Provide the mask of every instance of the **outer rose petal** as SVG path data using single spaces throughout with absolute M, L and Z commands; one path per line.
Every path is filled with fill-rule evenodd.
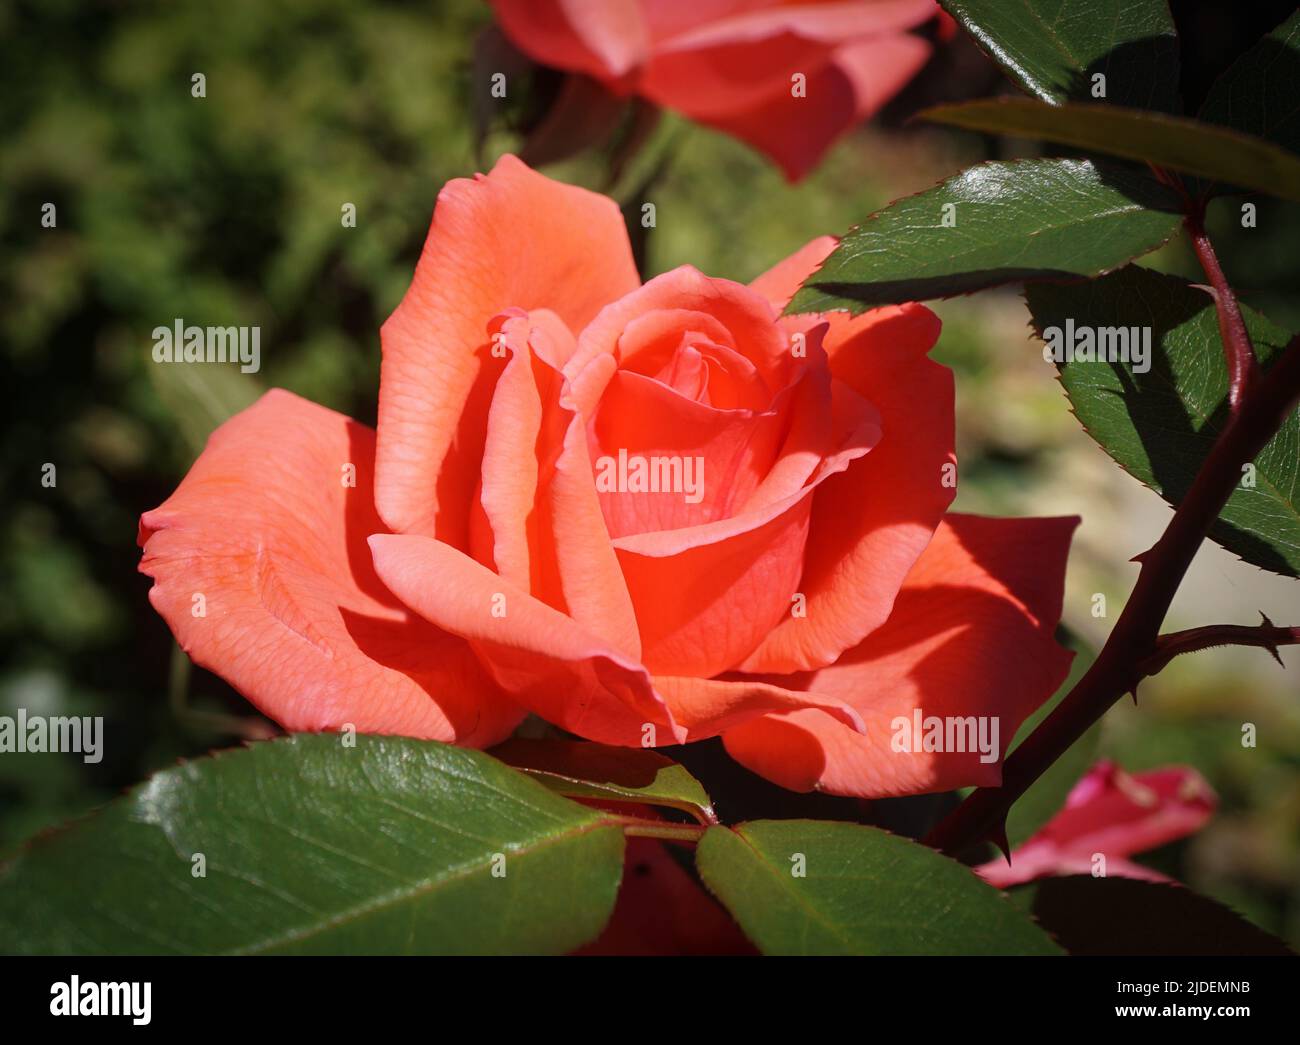
M 647 43 L 639 0 L 490 0 L 499 24 L 519 49 L 542 63 L 563 69 L 578 71 L 606 80 L 620 77 L 643 60 Z
M 845 699 L 859 710 L 866 724 L 865 737 L 809 711 L 759 718 L 723 734 L 728 752 L 748 768 L 792 790 L 820 789 L 837 794 L 874 798 L 999 783 L 1002 752 L 1023 720 L 1054 692 L 1066 674 L 1072 656 L 1051 637 L 1060 614 L 1069 537 L 1078 519 L 995 519 L 956 514 L 948 516 L 906 579 L 888 622 L 831 667 L 801 675 L 765 677 L 769 683 Z M 892 751 L 893 720 L 900 715 L 910 721 L 916 708 L 926 716 L 997 717 L 999 731 L 998 760 L 984 764 L 978 752 Z
M 581 330 L 601 307 L 640 286 L 623 221 L 613 200 L 544 178 L 511 156 L 504 156 L 486 178 L 452 180 L 443 188 L 411 287 L 381 330 L 383 349 L 379 409 L 376 498 L 379 513 L 391 530 L 437 536 L 465 550 L 470 502 L 479 477 L 491 380 L 488 323 L 509 308 L 551 310 L 573 331 Z
M 674 722 L 662 698 L 655 691 L 645 668 L 564 614 L 528 595 L 479 563 L 443 542 L 415 535 L 378 535 L 369 542 L 378 574 L 394 593 L 425 619 L 467 639 L 496 680 L 521 703 L 551 723 L 588 738 L 606 743 L 639 747 L 647 724 L 682 743 L 687 733 Z
M 693 741 L 713 736 L 765 713 L 807 710 L 812 714 L 825 714 L 857 734 L 866 731 L 861 715 L 845 700 L 813 692 L 793 691 L 755 679 L 709 679 L 655 675 L 654 684 L 667 702 L 676 721 L 685 729 L 689 740 Z
M 1094 853 L 1106 856 L 1106 875 L 1165 881 L 1164 875 L 1124 859 L 1194 833 L 1210 818 L 1217 804 L 1217 796 L 1199 773 L 1188 767 L 1170 767 L 1129 775 L 1112 763 L 1103 761 L 1094 766 L 1072 789 L 1061 811 L 1022 846 L 1012 852 L 1010 863 L 1000 859 L 981 865 L 976 871 L 990 883 L 1002 889 L 1049 875 L 1091 873 Z
M 802 97 L 792 95 L 790 74 L 771 81 L 776 87 L 725 110 L 693 111 L 686 93 L 680 105 L 669 100 L 675 92 L 659 90 L 656 100 L 748 143 L 774 161 L 792 183 L 799 180 L 818 164 L 831 145 L 855 125 L 871 116 L 888 102 L 924 65 L 932 49 L 926 41 L 907 33 L 843 45 L 816 64 L 805 63 L 806 95 Z M 691 77 L 680 73 L 684 91 L 688 92 Z
M 646 740 L 646 726 L 654 726 L 651 744 L 679 743 L 711 736 L 732 725 L 776 709 L 809 708 L 833 717 L 851 730 L 862 728 L 858 714 L 837 697 L 790 692 L 755 681 L 736 683 L 671 678 L 651 680 L 646 669 L 565 616 L 505 582 L 490 570 L 442 542 L 413 535 L 377 535 L 369 541 L 378 573 L 395 594 L 427 620 L 466 638 L 496 679 L 516 699 L 549 722 L 592 740 L 638 747 Z M 493 615 L 495 605 L 504 615 Z
M 366 539 L 383 528 L 372 505 L 374 433 L 366 427 L 284 391 L 274 390 L 220 427 L 175 493 L 160 507 L 141 517 L 142 571 L 155 579 L 149 597 L 194 662 L 223 676 L 265 713 L 290 730 L 335 730 L 348 722 L 363 732 L 398 734 L 484 747 L 508 735 L 523 714 L 483 672 L 468 645 L 411 614 L 383 586 L 371 566 Z M 192 616 L 195 592 L 205 596 L 206 617 Z M 344 467 L 356 468 L 356 487 L 343 486 Z

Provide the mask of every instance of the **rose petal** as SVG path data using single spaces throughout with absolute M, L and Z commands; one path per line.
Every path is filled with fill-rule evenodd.
M 647 44 L 647 35 L 638 0 L 490 0 L 498 23 L 519 49 L 542 63 L 558 68 L 584 72 L 599 78 L 619 78 L 643 60 Z
M 496 371 L 490 364 L 488 323 L 506 309 L 550 309 L 573 331 L 582 329 L 602 307 L 640 285 L 620 212 L 610 199 L 542 177 L 511 156 L 504 156 L 486 178 L 453 180 L 443 189 L 412 285 L 381 331 L 383 346 L 379 411 L 376 496 L 379 513 L 391 530 L 437 536 L 463 550 L 468 548 L 469 508 L 480 474 L 488 407 Z
M 771 101 L 777 93 L 789 98 L 794 74 L 802 72 L 806 75 L 827 65 L 836 44 L 781 32 L 765 38 L 737 41 L 726 40 L 658 49 L 650 57 L 638 81 L 637 91 L 662 106 L 701 122 L 733 119 Z M 818 105 L 802 98 L 804 118 L 816 118 Z
M 803 3 L 797 2 L 760 5 L 732 2 L 724 13 L 715 11 L 708 21 L 696 18 L 690 27 L 681 26 L 676 34 L 659 45 L 666 48 L 698 47 L 727 42 L 740 44 L 757 42 L 778 35 L 795 35 L 806 39 L 834 43 L 895 32 L 916 26 L 940 12 L 933 0 L 876 0 L 868 4 L 857 0 Z M 698 10 L 700 5 L 692 3 L 681 6 Z M 659 28 L 652 19 L 652 29 Z
M 493 333 L 501 336 L 511 355 L 495 382 L 487 419 L 479 496 L 484 527 L 471 526 L 471 543 L 475 556 L 517 586 L 552 601 L 538 591 L 544 582 L 540 577 L 534 582 L 534 571 L 540 572 L 547 553 L 536 554 L 539 538 L 534 510 L 538 492 L 538 445 L 546 441 L 543 432 L 544 412 L 558 413 L 560 374 L 539 356 L 548 353 L 557 358 L 565 355 L 564 342 L 572 348 L 572 336 L 555 314 L 540 310 L 530 314 L 514 309 L 489 325 Z M 536 350 L 531 342 L 547 343 L 551 338 L 559 344 Z
M 863 737 L 821 715 L 804 712 L 758 718 L 723 735 L 728 751 L 742 764 L 783 786 L 796 790 L 821 789 L 835 794 L 875 797 L 942 791 L 969 785 L 997 785 L 1002 753 L 1023 720 L 1055 691 L 1067 672 L 1072 655 L 1056 643 L 1052 633 L 1059 618 L 1069 537 L 1078 519 L 998 519 L 949 514 L 909 574 L 888 622 L 829 668 L 797 675 L 763 677 L 771 684 L 843 699 L 860 711 L 867 730 Z M 997 761 L 983 762 L 980 752 L 893 751 L 894 719 L 912 720 L 917 708 L 925 717 L 974 717 L 998 721 Z
M 590 366 L 593 362 L 609 356 L 619 363 L 623 361 L 622 335 L 635 320 L 662 310 L 697 312 L 711 317 L 729 333 L 734 345 L 756 368 L 772 395 L 789 383 L 795 364 L 788 340 L 775 322 L 776 312 L 761 295 L 739 283 L 708 277 L 690 266 L 682 266 L 648 281 L 645 285 L 603 309 L 579 335 L 577 351 L 565 370 L 580 390 L 581 402 L 595 405 L 604 386 L 593 382 L 586 371 L 594 368 L 608 379 L 614 370 Z M 636 338 L 632 347 L 640 347 L 641 339 Z
M 787 673 L 830 665 L 887 619 L 902 580 L 924 549 L 955 494 L 955 474 L 944 471 L 954 460 L 954 394 L 952 372 L 925 356 L 938 335 L 939 321 L 920 304 L 877 309 L 852 320 L 834 316 L 825 339 L 833 375 L 879 410 L 881 437 L 871 453 L 853 462 L 843 474 L 830 478 L 815 496 L 805 564 L 799 588 L 806 600 L 806 616 L 786 616 L 741 665 L 741 671 Z M 798 317 L 799 323 L 814 323 L 814 318 Z
M 811 497 L 792 497 L 782 510 L 772 511 L 756 525 L 740 518 L 681 530 L 634 535 L 614 543 L 637 615 L 644 661 L 654 673 L 709 677 L 736 665 L 789 610 L 791 595 L 797 584 L 806 541 Z
M 646 3 L 642 0 L 644 16 L 653 45 L 658 45 L 667 40 L 749 9 L 754 0 L 693 0 L 689 3 Z
M 372 506 L 373 431 L 336 413 L 277 389 L 221 426 L 172 497 L 141 518 L 142 571 L 155 579 L 149 597 L 191 659 L 225 678 L 259 708 L 289 730 L 334 730 L 349 724 L 362 732 L 398 734 L 484 747 L 508 735 L 523 714 L 484 673 L 467 644 L 413 615 L 383 587 L 371 564 L 365 539 L 383 528 Z M 204 596 L 206 616 L 195 616 L 196 595 Z M 355 467 L 355 485 L 345 485 L 348 465 Z
M 641 659 L 642 647 L 633 604 L 603 517 L 592 471 L 586 428 L 582 415 L 574 413 L 566 429 L 563 446 L 543 487 L 545 505 L 549 510 L 546 516 L 567 612 L 575 621 L 633 660 Z
M 789 74 L 765 95 L 755 90 L 747 103 L 723 111 L 693 112 L 669 101 L 672 92 L 659 91 L 660 104 L 681 109 L 693 118 L 748 143 L 776 163 L 790 182 L 798 182 L 819 163 L 830 146 L 851 128 L 876 113 L 923 67 L 931 52 L 928 42 L 906 33 L 842 45 L 817 65 L 806 60 L 801 70 L 807 78 L 802 95 L 794 95 Z
M 767 406 L 772 394 L 759 374 L 757 367 L 732 346 L 734 341 L 729 331 L 716 319 L 706 313 L 682 309 L 657 309 L 633 318 L 622 331 L 618 341 L 623 371 L 631 371 L 660 381 L 686 397 L 722 409 L 761 410 Z M 690 370 L 699 374 L 694 383 L 683 381 L 684 359 L 690 359 Z M 692 383 L 700 386 L 694 393 L 687 391 Z
M 593 426 L 597 488 L 610 536 L 616 539 L 632 534 L 684 528 L 726 518 L 738 511 L 774 466 L 795 396 L 787 389 L 766 411 L 722 410 L 684 398 L 661 382 L 622 369 L 609 381 Z M 658 489 L 642 490 L 633 482 L 636 474 L 650 474 Z M 666 463 L 668 488 L 664 490 L 656 460 Z M 627 483 L 619 480 L 626 467 Z
M 639 659 L 641 650 L 633 608 L 595 495 L 588 457 L 585 427 L 568 397 L 561 369 L 574 348 L 573 339 L 558 318 L 547 310 L 511 310 L 489 324 L 513 355 L 494 385 L 485 441 L 481 483 L 469 524 L 473 557 L 536 598 L 571 617 L 633 659 Z
M 875 446 L 881 435 L 874 410 L 862 402 L 836 451 L 823 457 L 804 485 L 794 486 L 784 469 L 770 478 L 792 489 L 784 496 L 773 498 L 770 485 L 755 491 L 755 506 L 714 522 L 676 529 L 624 535 L 613 542 L 637 615 L 645 664 L 657 673 L 708 677 L 737 666 L 792 610 L 792 599 L 807 557 L 805 550 L 816 493 Z M 802 401 L 795 408 L 796 415 L 827 407 L 817 392 L 825 371 L 812 367 L 800 388 Z
M 810 691 L 794 691 L 753 679 L 709 679 L 654 675 L 654 685 L 671 709 L 674 720 L 685 729 L 689 742 L 714 736 L 768 713 L 806 710 L 811 714 L 824 714 L 843 727 L 857 733 L 866 731 L 860 713 L 845 700 Z
M 737 13 L 658 40 L 638 82 L 638 92 L 695 119 L 733 116 L 772 101 L 776 95 L 791 97 L 792 75 L 802 72 L 810 79 L 845 47 L 903 37 L 900 32 L 933 16 L 937 10 L 931 0 L 889 0 L 869 5 L 859 4 L 776 5 Z M 810 86 L 802 119 L 806 120 L 828 100 Z
M 744 505 L 743 512 L 759 510 L 796 493 L 814 483 L 814 477 L 826 477 L 828 463 L 838 459 L 846 447 L 874 447 L 881 438 L 881 416 L 874 406 L 842 382 L 831 379 L 829 371 L 816 368 L 817 381 L 808 381 L 799 390 L 802 401 L 796 405 L 786 439 L 773 466 Z M 824 358 L 817 327 L 809 343 L 815 356 Z
M 551 723 L 588 738 L 606 743 L 639 746 L 648 726 L 681 743 L 686 733 L 673 721 L 644 668 L 564 614 L 544 604 L 446 543 L 416 535 L 377 535 L 370 543 L 376 569 L 383 581 L 404 603 L 430 622 L 468 640 L 494 678 L 515 699 Z

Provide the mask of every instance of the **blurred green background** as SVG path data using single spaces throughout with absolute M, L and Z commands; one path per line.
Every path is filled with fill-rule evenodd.
M 477 1 L 363 4 L 333 0 L 208 3 L 0 2 L 0 229 L 0 335 L 7 374 L 3 457 L 4 511 L 0 558 L 0 712 L 104 715 L 108 740 L 99 766 L 65 755 L 0 756 L 0 851 L 45 827 L 86 811 L 159 767 L 269 729 L 219 678 L 189 668 L 147 601 L 148 579 L 137 573 L 136 520 L 171 493 L 214 424 L 270 386 L 281 386 L 373 424 L 379 368 L 378 328 L 407 287 L 440 186 L 519 146 L 556 84 L 553 73 L 522 71 L 506 101 L 487 98 L 483 73 L 501 54 L 475 42 L 492 19 Z M 647 276 L 688 262 L 711 274 L 746 281 L 821 232 L 841 232 L 889 200 L 924 188 L 977 160 L 1029 153 L 1028 146 L 906 123 L 908 115 L 928 103 L 1008 90 L 994 68 L 959 37 L 873 125 L 838 145 L 814 176 L 794 188 L 740 143 L 667 115 L 631 156 L 625 135 L 546 171 L 612 193 L 632 211 L 653 200 L 658 222 L 641 247 Z M 1285 672 L 1259 650 L 1218 650 L 1176 663 L 1105 720 L 1101 750 L 1132 771 L 1178 761 L 1200 768 L 1221 796 L 1220 812 L 1202 834 L 1144 859 L 1300 945 L 1300 654 L 1290 649 Z M 935 304 L 946 325 L 936 356 L 957 371 L 961 510 L 1085 516 L 1071 563 L 1065 622 L 1088 643 L 1101 644 L 1136 574 L 1128 559 L 1155 540 L 1170 510 L 1121 471 L 1077 428 L 1050 367 L 1027 336 L 1027 313 L 1014 289 Z M 1226 269 L 1246 301 L 1293 329 L 1300 328 L 1300 215 L 1295 207 L 1260 198 L 1257 229 L 1240 229 L 1233 201 L 1220 201 L 1210 220 Z M 1206 547 L 1173 611 L 1170 628 L 1215 622 L 1300 622 L 1300 587 Z M 1189 110 L 1230 59 L 1288 14 L 1292 5 L 1176 3 Z M 152 365 L 150 330 L 181 316 L 190 324 L 260 325 L 263 372 Z M 1198 278 L 1189 250 L 1178 241 L 1144 263 Z M 1259 747 L 1241 748 L 1242 722 L 1258 725 Z M 1091 616 L 1095 592 L 1108 595 L 1108 618 Z M 56 204 L 57 228 L 41 228 L 43 204 Z M 43 463 L 57 465 L 57 487 L 41 487 Z M 340 225 L 342 204 L 356 205 L 356 228 Z M 191 97 L 192 74 L 206 76 L 206 98 Z

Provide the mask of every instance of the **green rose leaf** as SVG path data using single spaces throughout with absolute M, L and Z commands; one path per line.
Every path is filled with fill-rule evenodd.
M 569 951 L 598 936 L 612 909 L 622 873 L 623 837 L 618 827 L 602 824 L 601 814 L 568 801 L 480 752 L 403 738 L 360 736 L 351 748 L 337 735 L 321 734 L 265 742 L 167 769 L 95 814 L 27 844 L 0 872 L 0 938 L 5 949 L 31 953 L 528 953 Z
M 1138 373 L 1136 363 L 1075 361 L 1060 363 L 1060 378 L 1083 428 L 1126 470 L 1175 505 L 1183 498 L 1225 421 L 1228 377 L 1211 296 L 1180 278 L 1133 266 L 1091 282 L 1073 285 L 1037 285 L 1026 288 L 1025 295 L 1035 330 L 1041 338 L 1049 327 L 1067 335 L 1067 324 L 1109 331 L 1108 338 L 1150 327 L 1151 352 L 1148 372 Z M 1214 540 L 1255 565 L 1285 575 L 1300 576 L 1300 412 L 1295 412 L 1258 456 L 1208 533 Z M 1243 306 L 1242 313 L 1259 358 L 1265 369 L 1290 336 L 1258 313 Z
M 1220 126 L 1191 119 L 1103 104 L 1052 105 L 1030 99 L 1007 98 L 933 107 L 921 115 L 931 121 L 972 130 L 1054 142 L 1093 152 L 1144 162 L 1292 200 L 1300 200 L 1300 157 L 1266 140 Z
M 1300 10 L 1238 59 L 1214 84 L 1201 109 L 1199 118 L 1269 140 L 1295 153 L 1300 153 L 1300 96 L 1295 89 L 1300 70 Z
M 989 56 L 1023 89 L 1046 102 L 1058 103 L 1077 98 L 1102 98 L 1115 104 L 1178 112 L 1179 55 L 1175 27 L 1165 0 L 939 0 L 943 6 Z
M 702 823 L 717 824 L 709 796 L 696 778 L 680 765 L 653 750 L 612 746 L 580 741 L 516 739 L 495 747 L 490 754 L 527 774 L 557 793 L 573 797 L 616 802 L 635 802 L 681 809 Z
M 1231 909 L 1175 883 L 1160 883 L 1117 877 L 1071 876 L 1045 879 L 1033 885 L 1032 909 L 1035 916 L 1073 955 L 1177 955 L 1202 956 L 1291 955 L 1287 947 L 1278 939 L 1244 920 Z
M 697 867 L 706 885 L 728 908 L 747 935 L 765 954 L 1060 954 L 1052 940 L 1002 894 L 984 883 L 968 868 L 921 845 L 871 827 L 837 822 L 795 820 L 750 822 L 734 828 L 714 827 L 706 832 L 697 850 Z
M 958 295 L 1013 281 L 1093 276 L 1115 268 L 1164 244 L 1180 225 L 1180 202 L 1174 193 L 1144 174 L 1084 160 L 1037 159 L 986 163 L 974 166 L 933 188 L 891 204 L 848 233 L 797 294 L 786 312 L 818 312 L 843 309 L 856 313 L 878 305 Z

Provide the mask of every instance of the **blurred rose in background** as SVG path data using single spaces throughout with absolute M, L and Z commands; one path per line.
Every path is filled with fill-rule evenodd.
M 1189 767 L 1173 766 L 1130 775 L 1108 760 L 1097 763 L 1072 789 L 1061 811 L 1006 860 L 998 859 L 979 866 L 978 871 L 990 884 L 1005 888 L 1050 875 L 1092 874 L 1099 877 L 1114 876 L 1169 882 L 1169 877 L 1127 858 L 1194 834 L 1208 821 L 1218 804 L 1217 796 L 1199 772 Z
M 941 13 L 933 0 L 848 0 L 826 3 L 766 0 L 490 0 L 500 25 L 515 46 L 540 63 L 591 78 L 615 96 L 637 95 L 741 139 L 770 158 L 792 183 L 804 177 L 838 138 L 882 107 L 924 66 L 932 50 L 929 42 L 909 31 Z M 600 106 L 587 89 L 579 104 L 590 111 Z

